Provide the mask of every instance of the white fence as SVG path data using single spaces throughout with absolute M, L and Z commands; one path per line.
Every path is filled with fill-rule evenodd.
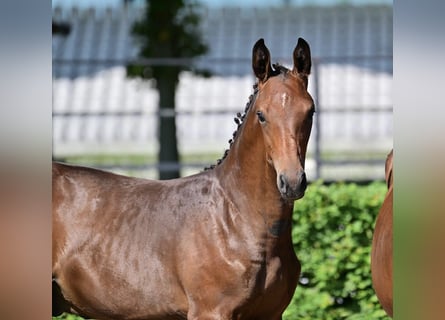
M 246 13 L 240 10 L 211 12 L 204 17 L 218 19 L 205 36 L 210 42 L 210 53 L 195 62 L 215 72 L 211 78 L 202 78 L 186 72 L 182 73 L 176 95 L 176 102 L 179 148 L 182 155 L 197 153 L 222 155 L 236 126 L 233 120 L 234 114 L 243 110 L 255 82 L 250 70 L 250 53 L 257 34 L 263 34 L 272 54 L 273 60 L 287 65 L 298 33 L 292 31 L 292 18 L 299 17 L 298 26 L 311 45 L 314 63 L 309 89 L 317 104 L 314 127 L 309 145 L 307 167 L 309 177 L 330 180 L 353 179 L 383 179 L 383 164 L 386 155 L 392 147 L 392 32 L 387 7 L 370 10 L 305 9 L 308 14 L 303 15 L 302 10 L 290 11 L 274 11 L 268 14 L 262 11 Z M 128 31 L 137 14 L 108 11 L 102 15 L 89 11 L 68 14 L 55 10 L 55 17 L 63 17 L 72 23 L 73 29 L 68 38 L 56 38 L 54 45 L 53 115 L 54 158 L 62 158 L 72 155 L 99 153 L 112 154 L 155 154 L 158 148 L 157 135 L 157 92 L 149 82 L 126 78 L 125 64 L 133 58 L 135 53 Z M 181 162 L 185 174 L 199 171 L 208 163 Z M 154 177 L 154 162 L 143 167 L 146 172 L 136 174 Z M 278 37 L 269 33 L 280 28 L 286 31 Z M 110 168 L 117 171 L 127 170 L 124 166 Z M 204 25 L 210 28 L 209 20 L 204 19 Z M 266 27 L 257 21 L 267 21 Z M 238 34 L 241 29 L 250 32 Z M 117 43 L 112 42 L 113 33 Z M 324 36 L 329 43 L 322 42 Z

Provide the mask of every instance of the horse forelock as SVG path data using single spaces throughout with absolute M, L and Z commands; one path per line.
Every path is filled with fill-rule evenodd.
M 278 63 L 274 63 L 276 64 L 272 64 L 274 71 L 275 69 L 274 75 L 288 76 L 287 75 L 289 74 L 290 70 L 283 65 L 282 65 Z
M 210 170 L 222 163 L 222 162 L 227 156 L 241 128 L 245 121 L 247 114 L 251 107 L 254 103 L 257 96 L 259 90 L 257 82 L 253 86 L 254 92 L 249 96 L 249 100 L 246 104 L 243 114 L 242 115 L 239 111 L 234 119 L 234 120 L 237 125 L 237 127 L 233 134 L 231 139 L 229 139 L 229 148 L 225 150 L 223 156 L 219 159 L 218 159 L 216 164 L 213 164 L 203 170 Z M 289 69 L 279 63 L 275 63 L 273 66 L 274 71 L 270 77 L 280 76 L 287 77 L 290 71 Z

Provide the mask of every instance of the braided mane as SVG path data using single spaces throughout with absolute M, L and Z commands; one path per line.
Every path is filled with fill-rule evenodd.
M 229 141 L 229 148 L 225 150 L 223 156 L 219 159 L 218 159 L 216 164 L 213 164 L 205 168 L 204 170 L 210 170 L 214 168 L 222 162 L 226 158 L 233 143 L 239 131 L 239 130 L 243 123 L 248 111 L 252 105 L 258 92 L 258 83 L 253 84 L 254 93 L 250 95 L 243 114 L 242 115 L 239 111 L 234 119 L 234 120 L 237 125 L 237 129 L 233 132 L 233 136 Z M 277 63 L 273 65 L 274 71 L 271 76 L 275 76 L 279 74 L 283 74 L 286 75 L 289 70 L 285 67 Z

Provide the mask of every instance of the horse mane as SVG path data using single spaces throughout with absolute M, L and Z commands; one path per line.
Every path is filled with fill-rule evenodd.
M 243 123 L 248 111 L 253 104 L 257 95 L 258 91 L 258 83 L 253 84 L 254 93 L 249 96 L 249 100 L 246 104 L 243 114 L 242 115 L 239 111 L 234 119 L 234 120 L 237 125 L 237 129 L 233 132 L 232 137 L 229 141 L 229 148 L 225 150 L 223 156 L 219 159 L 218 159 L 216 163 L 204 168 L 205 171 L 213 169 L 221 163 L 227 156 Z M 272 65 L 274 70 L 270 77 L 275 76 L 281 74 L 286 76 L 289 71 L 290 70 L 278 63 Z

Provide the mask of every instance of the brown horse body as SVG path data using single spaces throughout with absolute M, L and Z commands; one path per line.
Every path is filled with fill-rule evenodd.
M 300 265 L 293 249 L 291 234 L 291 222 L 294 200 L 303 197 L 306 186 L 304 161 L 312 124 L 313 102 L 307 91 L 307 79 L 311 66 L 309 46 L 300 38 L 293 54 L 294 68 L 289 70 L 281 66 L 272 69 L 269 52 L 261 38 L 253 48 L 253 68 L 258 80 L 258 86 L 229 151 L 223 161 L 212 169 L 189 177 L 165 181 L 147 180 L 122 176 L 93 169 L 59 164 L 53 164 L 53 313 L 67 311 L 90 317 L 103 319 L 279 319 L 293 296 L 300 270 Z
M 393 262 L 393 201 L 393 151 L 391 151 L 387 158 L 385 168 L 385 174 L 388 190 L 376 221 L 372 244 L 371 261 L 372 280 L 374 289 L 381 305 L 387 314 L 392 317 L 393 315 L 393 278 L 392 274 Z

